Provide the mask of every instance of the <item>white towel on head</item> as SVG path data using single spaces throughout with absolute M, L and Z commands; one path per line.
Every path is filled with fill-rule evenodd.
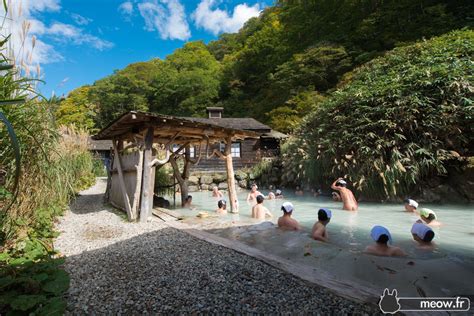
M 387 228 L 377 225 L 373 227 L 371 231 L 371 236 L 373 240 L 377 242 L 381 235 L 387 235 L 389 239 L 389 242 L 392 243 L 392 238 L 390 233 Z
M 415 208 L 418 208 L 418 204 L 419 205 L 415 200 L 409 199 L 407 201 L 408 203 L 407 204 Z
M 417 236 L 421 239 L 424 239 L 425 236 L 428 231 L 432 231 L 432 230 L 429 226 L 422 223 L 415 222 L 412 227 L 411 232 L 413 234 Z

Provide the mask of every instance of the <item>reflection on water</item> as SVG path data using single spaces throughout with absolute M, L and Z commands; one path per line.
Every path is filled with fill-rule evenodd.
M 251 246 L 291 260 L 310 265 L 336 274 L 337 278 L 348 279 L 373 287 L 382 288 L 388 286 L 397 287 L 402 295 L 418 295 L 417 287 L 421 287 L 430 296 L 437 295 L 474 294 L 474 286 L 471 282 L 474 278 L 474 210 L 472 205 L 420 205 L 435 210 L 443 226 L 434 228 L 436 248 L 433 252 L 418 249 L 410 233 L 411 225 L 418 219 L 416 215 L 404 212 L 401 204 L 361 203 L 359 212 L 342 211 L 342 203 L 337 203 L 327 198 L 299 197 L 285 195 L 285 200 L 268 200 L 263 203 L 273 214 L 271 221 L 260 223 L 250 218 L 251 208 L 245 200 L 247 192 L 239 193 L 240 212 L 210 219 L 198 219 L 194 216 L 202 209 L 211 213 L 217 208 L 217 199 L 213 198 L 206 192 L 193 193 L 193 201 L 197 210 L 180 209 L 181 213 L 187 217 L 186 222 L 208 230 L 223 237 L 243 242 Z M 399 246 L 409 254 L 409 258 L 383 258 L 361 254 L 365 247 L 373 242 L 370 237 L 370 229 L 375 225 L 384 225 L 390 230 L 395 245 Z M 330 240 L 328 244 L 315 241 L 310 238 L 311 227 L 317 219 L 317 210 L 322 207 L 329 207 L 334 213 L 327 227 Z M 275 225 L 277 219 L 281 214 L 280 207 L 284 201 L 291 201 L 295 208 L 293 216 L 303 227 L 303 232 L 288 232 L 277 229 Z

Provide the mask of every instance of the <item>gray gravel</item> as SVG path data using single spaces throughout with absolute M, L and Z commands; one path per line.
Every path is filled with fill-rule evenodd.
M 143 314 L 170 313 L 177 314 L 200 313 L 254 313 L 273 314 L 277 313 L 318 314 L 373 314 L 378 310 L 370 305 L 362 305 L 334 295 L 325 289 L 308 283 L 253 258 L 195 238 L 181 231 L 168 227 L 157 220 L 142 224 L 128 224 L 113 210 L 102 205 L 102 193 L 106 187 L 104 181 L 100 179 L 95 186 L 81 194 L 56 227 L 62 232 L 55 243 L 55 247 L 67 256 L 65 269 L 71 274 L 71 284 L 67 297 L 69 314 Z

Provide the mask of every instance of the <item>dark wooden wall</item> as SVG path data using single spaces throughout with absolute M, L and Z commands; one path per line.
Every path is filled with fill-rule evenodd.
M 260 139 L 247 139 L 241 142 L 241 157 L 233 157 L 234 170 L 245 168 L 249 168 L 261 161 L 263 157 L 272 157 L 277 155 L 278 148 L 263 148 Z M 225 162 L 221 159 L 217 157 L 213 157 L 209 159 L 205 159 L 205 155 L 203 152 L 203 157 L 198 165 L 193 166 L 193 171 L 225 171 Z M 209 150 L 210 153 L 215 149 L 219 150 L 219 145 L 215 143 Z

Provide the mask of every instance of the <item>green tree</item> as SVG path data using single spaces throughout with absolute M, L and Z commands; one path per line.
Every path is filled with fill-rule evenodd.
M 291 133 L 298 127 L 305 116 L 316 110 L 320 103 L 324 102 L 325 97 L 317 92 L 313 91 L 303 91 L 290 99 L 283 105 L 272 110 L 267 114 L 270 119 L 271 126 L 279 131 L 286 133 Z
M 58 125 L 74 125 L 79 128 L 92 132 L 95 130 L 95 122 L 94 120 L 97 112 L 97 108 L 94 103 L 91 102 L 89 96 L 90 86 L 82 86 L 70 92 L 67 98 L 61 101 L 56 111 L 55 110 L 56 121 Z
M 104 127 L 113 120 L 125 112 L 133 110 L 140 111 L 148 111 L 150 101 L 154 91 L 150 85 L 153 77 L 159 70 L 161 61 L 155 59 L 150 61 L 137 63 L 129 65 L 125 69 L 117 71 L 112 75 L 95 82 L 93 86 L 91 86 L 89 95 L 92 102 L 97 105 L 96 125 L 100 128 Z
M 188 42 L 184 47 L 177 50 L 163 61 L 159 63 L 159 70 L 155 73 L 154 78 L 151 84 L 153 88 L 153 95 L 150 108 L 152 111 L 161 113 L 188 116 L 197 116 L 204 115 L 206 107 L 212 105 L 217 100 L 221 73 L 221 67 L 219 63 L 209 51 L 203 42 Z

